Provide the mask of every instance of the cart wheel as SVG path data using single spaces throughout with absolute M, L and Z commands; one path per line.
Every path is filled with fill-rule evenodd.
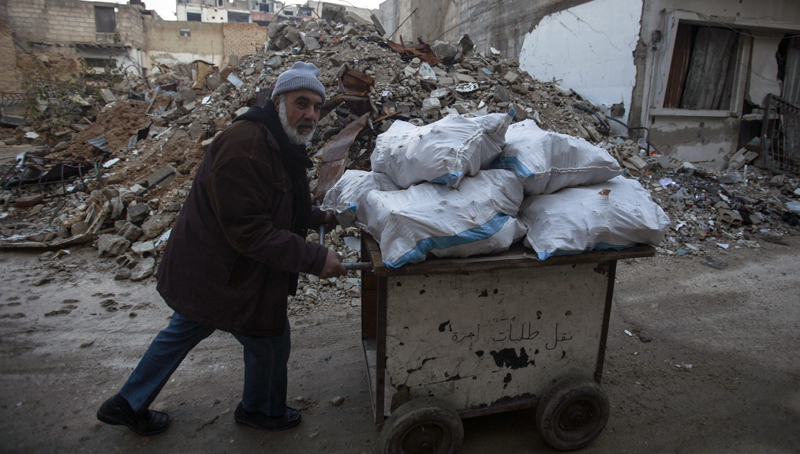
M 387 419 L 381 433 L 380 446 L 380 453 L 387 454 L 409 454 L 413 453 L 450 454 L 456 453 L 462 444 L 464 433 L 461 419 L 455 411 L 449 408 L 447 404 L 432 398 L 416 398 L 402 405 Z
M 549 389 L 543 396 L 537 408 L 536 415 L 536 424 L 547 444 L 556 449 L 568 451 L 582 448 L 590 443 L 604 429 L 609 417 L 609 404 L 606 394 L 596 382 L 582 378 L 569 378 L 558 383 Z

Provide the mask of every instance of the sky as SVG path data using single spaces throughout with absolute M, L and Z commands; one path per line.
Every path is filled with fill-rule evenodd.
M 161 18 L 165 20 L 176 20 L 175 14 L 176 8 L 176 0 L 144 0 L 147 9 L 154 10 L 158 13 Z M 332 3 L 345 4 L 349 4 L 353 6 L 372 9 L 378 9 L 380 4 L 386 0 L 322 0 Z M 284 4 L 305 4 L 305 0 L 283 0 Z M 116 3 L 127 4 L 128 0 L 110 0 Z M 94 0 L 97 1 L 110 1 L 108 0 Z

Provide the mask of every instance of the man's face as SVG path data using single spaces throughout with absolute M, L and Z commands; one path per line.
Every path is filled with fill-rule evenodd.
M 322 105 L 322 99 L 320 95 L 313 91 L 305 89 L 286 93 L 278 97 L 273 100 L 280 115 L 282 125 L 291 142 L 298 145 L 306 143 L 310 141 L 317 124 Z

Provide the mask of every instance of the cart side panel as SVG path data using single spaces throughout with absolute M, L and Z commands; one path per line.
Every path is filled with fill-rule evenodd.
M 398 276 L 387 278 L 386 365 L 391 387 L 396 390 L 407 388 L 409 397 L 432 396 L 449 402 L 460 411 L 507 404 L 524 399 L 538 398 L 554 381 L 569 375 L 577 375 L 592 379 L 596 371 L 608 282 L 607 267 L 596 264 L 573 264 L 538 268 L 493 270 L 456 274 Z

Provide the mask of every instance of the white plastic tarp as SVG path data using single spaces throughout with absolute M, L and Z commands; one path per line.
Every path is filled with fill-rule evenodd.
M 473 255 L 495 253 L 505 250 L 525 235 L 524 226 L 515 218 L 523 198 L 522 184 L 514 174 L 505 170 L 485 170 L 472 177 L 464 178 L 457 189 L 437 184 L 423 183 L 404 190 L 390 192 L 382 191 L 371 191 L 359 205 L 357 211 L 359 226 L 372 235 L 380 244 L 383 260 L 387 266 L 395 268 L 406 264 L 424 261 L 428 252 L 438 257 L 465 257 Z
M 326 194 L 320 207 L 324 211 L 333 212 L 336 216 L 338 222 L 345 228 L 356 226 L 356 209 L 367 193 L 373 190 L 391 191 L 399 189 L 386 174 L 357 170 L 347 170 Z
M 554 255 L 560 255 L 598 249 L 621 249 L 639 244 L 659 245 L 670 226 L 670 220 L 658 204 L 653 202 L 650 194 L 638 181 L 620 176 L 603 183 L 587 186 L 564 189 L 554 194 L 536 195 L 526 197 L 520 209 L 519 217 L 527 228 L 525 244 L 534 250 L 542 260 Z
M 468 118 L 455 114 L 433 123 L 419 127 L 403 121 L 395 121 L 389 129 L 378 136 L 375 148 L 371 156 L 372 171 L 388 174 L 400 188 L 408 188 L 423 181 L 457 187 L 463 177 L 475 175 L 480 169 L 485 168 L 500 154 L 507 130 L 513 115 L 496 113 L 474 118 Z
M 533 120 L 526 120 L 510 126 L 507 131 L 502 154 L 489 167 L 513 170 L 523 182 L 526 195 L 543 194 L 551 194 L 563 188 L 600 183 L 625 173 L 618 162 L 605 150 L 579 138 L 540 129 Z

